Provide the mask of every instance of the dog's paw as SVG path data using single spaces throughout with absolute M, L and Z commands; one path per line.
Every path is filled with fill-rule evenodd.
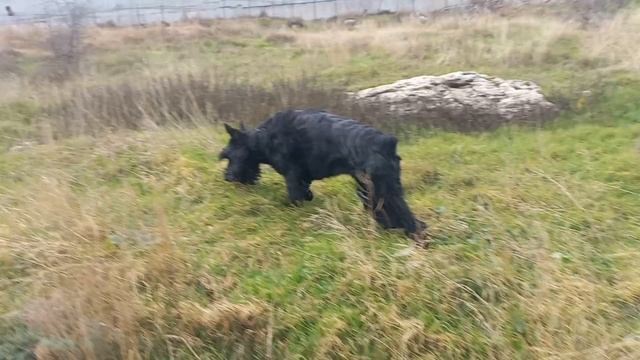
M 413 236 L 414 243 L 415 241 L 416 246 L 426 249 L 430 246 L 432 242 L 430 238 L 428 236 L 415 234 Z
M 428 232 L 428 226 L 425 222 L 416 219 L 416 232 L 414 233 L 408 234 L 411 239 L 415 242 L 417 246 L 424 248 L 428 248 L 432 241 Z
M 306 201 L 312 201 L 314 197 L 313 193 L 309 190 L 310 191 L 307 191 L 305 198 Z
M 415 220 L 416 224 L 416 233 L 425 233 L 428 229 L 428 225 L 424 222 L 420 220 L 417 219 Z
M 304 201 L 299 199 L 297 200 L 293 200 L 289 199 L 287 203 L 287 205 L 294 207 L 299 207 L 303 206 L 304 202 Z

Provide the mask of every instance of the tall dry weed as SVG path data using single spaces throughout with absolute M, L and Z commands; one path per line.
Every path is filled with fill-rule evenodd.
M 0 297 L 3 306 L 14 302 L 21 305 L 12 314 L 0 317 L 0 356 L 52 359 L 138 359 L 180 355 L 192 357 L 204 348 L 228 346 L 231 355 L 238 351 L 246 359 L 257 353 L 265 353 L 265 341 L 270 308 L 250 300 L 240 303 L 230 302 L 212 277 L 192 267 L 190 255 L 179 246 L 160 203 L 155 206 L 151 223 L 132 230 L 117 216 L 110 216 L 107 210 L 121 207 L 130 213 L 147 211 L 134 199 L 119 195 L 108 201 L 100 191 L 87 193 L 77 192 L 78 181 L 63 170 L 45 171 L 46 176 L 36 173 L 28 180 L 31 189 L 38 187 L 40 192 L 14 190 L 0 195 L 0 268 L 7 266 L 6 280 L 10 282 L 15 299 Z M 193 296 L 206 288 L 208 297 Z M 202 304 L 193 301 L 199 298 Z

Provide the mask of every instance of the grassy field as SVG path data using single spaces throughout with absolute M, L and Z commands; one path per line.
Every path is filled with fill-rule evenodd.
M 634 7 L 609 16 L 599 27 L 583 27 L 561 11 L 544 8 L 498 15 L 440 17 L 427 25 L 408 19 L 400 24 L 388 17 L 373 17 L 352 32 L 333 24 L 312 24 L 303 31 L 286 30 L 275 20 L 252 20 L 143 29 L 90 29 L 80 75 L 61 81 L 42 78 L 51 61 L 37 29 L 7 29 L 0 36 L 19 53 L 0 87 L 4 95 L 0 107 L 0 187 L 0 359 L 348 359 L 636 359 L 640 357 L 640 107 L 640 40 L 640 11 Z M 163 126 L 153 111 L 146 119 L 130 119 L 138 130 L 89 128 L 101 118 L 95 100 L 71 101 L 73 137 L 66 136 L 50 107 L 69 102 L 68 95 L 124 84 L 149 92 L 155 77 L 197 73 L 205 69 L 266 88 L 283 79 L 313 78 L 317 86 L 356 89 L 414 75 L 470 70 L 537 81 L 563 111 L 556 122 L 535 127 L 504 127 L 493 132 L 465 134 L 420 128 L 402 137 L 403 181 L 411 208 L 430 224 L 433 244 L 428 250 L 414 249 L 402 234 L 379 229 L 361 209 L 351 179 L 340 177 L 312 184 L 317 199 L 300 207 L 287 206 L 283 179 L 268 169 L 257 187 L 236 186 L 222 181 L 223 164 L 215 159 L 226 138 L 215 118 L 203 116 L 200 106 L 184 105 L 185 121 Z M 230 115 L 258 113 L 291 103 L 281 98 L 272 104 L 250 107 Z M 223 106 L 211 99 L 209 107 Z

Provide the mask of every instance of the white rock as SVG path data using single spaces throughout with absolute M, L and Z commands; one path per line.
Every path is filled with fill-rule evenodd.
M 539 86 L 532 82 L 519 80 L 505 80 L 474 72 L 456 72 L 438 76 L 421 76 L 397 81 L 393 83 L 359 91 L 352 94 L 357 102 L 385 107 L 394 115 L 416 115 L 428 121 L 434 119 L 451 119 L 456 122 L 464 123 L 483 122 L 497 125 L 509 122 L 534 122 L 546 120 L 554 116 L 557 112 L 556 106 L 545 99 Z

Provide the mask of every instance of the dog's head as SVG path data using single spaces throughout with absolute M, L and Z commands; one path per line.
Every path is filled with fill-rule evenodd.
M 228 159 L 228 164 L 224 174 L 224 180 L 232 182 L 238 182 L 244 184 L 254 184 L 259 177 L 260 173 L 259 161 L 256 155 L 250 146 L 250 135 L 241 125 L 241 129 L 236 129 L 226 124 L 225 127 L 230 136 L 230 140 L 227 146 L 220 152 L 219 159 Z

